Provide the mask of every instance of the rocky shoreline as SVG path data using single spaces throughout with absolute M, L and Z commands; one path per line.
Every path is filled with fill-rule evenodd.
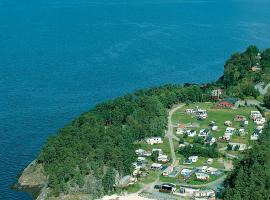
M 15 190 L 26 192 L 29 193 L 32 197 L 33 199 L 42 200 L 46 199 L 47 193 L 47 179 L 45 175 L 44 174 L 44 170 L 42 165 L 37 163 L 35 159 L 25 168 L 19 177 L 18 182 L 11 187 Z

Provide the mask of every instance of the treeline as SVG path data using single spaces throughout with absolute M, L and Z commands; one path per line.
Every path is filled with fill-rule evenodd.
M 270 199 L 270 148 L 269 150 L 270 142 L 270 123 L 268 123 L 264 131 L 257 144 L 254 145 L 252 149 L 246 151 L 243 159 L 238 162 L 235 166 L 234 170 L 230 173 L 225 183 L 224 200 L 255 200 Z
M 206 144 L 208 145 L 203 145 L 199 144 L 189 145 L 185 147 L 180 148 L 179 153 L 185 157 L 185 158 L 189 158 L 187 157 L 195 155 L 197 156 L 204 157 L 215 158 L 219 157 L 219 153 L 218 150 L 217 145 L 216 143 L 212 145 Z
M 44 165 L 45 172 L 48 177 L 49 181 L 48 185 L 51 190 L 51 195 L 57 196 L 61 193 L 68 193 L 72 192 L 77 193 L 92 193 L 94 198 L 98 197 L 113 191 L 116 177 L 121 177 L 130 173 L 131 165 L 135 160 L 135 147 L 134 142 L 152 136 L 163 136 L 167 125 L 167 108 L 180 102 L 192 102 L 209 101 L 211 97 L 210 89 L 206 89 L 199 86 L 192 86 L 165 85 L 167 86 L 153 88 L 146 90 L 139 90 L 134 93 L 117 98 L 114 100 L 99 104 L 92 110 L 83 114 L 77 119 L 60 130 L 58 134 L 49 138 L 38 158 L 38 162 Z

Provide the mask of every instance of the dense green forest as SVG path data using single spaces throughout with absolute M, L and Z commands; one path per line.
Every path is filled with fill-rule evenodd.
M 254 85 L 261 82 L 268 83 L 270 82 L 270 49 L 266 49 L 265 51 L 261 52 L 259 50 L 256 46 L 249 46 L 244 53 L 237 53 L 233 54 L 229 60 L 225 63 L 224 70 L 224 75 L 216 82 L 223 87 L 225 87 L 225 91 L 227 96 L 237 97 L 242 99 L 246 97 L 252 97 L 256 98 L 259 96 L 259 92 L 254 88 Z
M 265 200 L 270 199 L 270 148 L 269 150 L 270 142 L 270 124 L 269 122 L 263 134 L 258 143 L 254 145 L 252 149 L 246 151 L 244 158 L 237 163 L 234 170 L 230 174 L 227 179 L 225 183 L 225 189 L 224 200 Z
M 83 114 L 77 119 L 60 130 L 58 135 L 50 137 L 47 142 L 38 158 L 38 162 L 43 163 L 46 174 L 49 178 L 49 187 L 52 188 L 52 195 L 57 195 L 61 192 L 67 193 L 71 191 L 80 192 L 89 192 L 96 197 L 100 196 L 113 190 L 116 175 L 121 176 L 130 174 L 131 166 L 135 159 L 135 147 L 134 142 L 150 136 L 163 136 L 167 125 L 167 108 L 180 102 L 193 102 L 211 100 L 210 89 L 203 89 L 198 86 L 187 86 L 168 85 L 161 87 L 154 88 L 147 90 L 138 90 L 132 95 L 127 95 L 114 100 L 99 104 L 92 110 Z M 88 179 L 92 179 L 90 184 Z
M 259 49 L 251 45 L 243 54 L 236 53 L 226 62 L 224 76 L 214 83 L 199 85 L 195 84 L 175 85 L 167 85 L 146 90 L 138 90 L 134 94 L 130 94 L 99 104 L 91 110 L 83 114 L 78 118 L 60 130 L 58 134 L 49 138 L 38 157 L 38 162 L 43 164 L 45 172 L 48 178 L 48 185 L 51 191 L 50 195 L 58 196 L 61 193 L 88 193 L 92 194 L 94 198 L 113 192 L 116 179 L 125 175 L 130 174 L 131 165 L 135 160 L 135 154 L 134 152 L 137 147 L 133 142 L 138 141 L 150 136 L 159 136 L 163 137 L 167 126 L 167 110 L 177 103 L 184 102 L 196 102 L 211 101 L 211 89 L 220 87 L 225 89 L 225 96 L 233 96 L 241 98 L 248 96 L 258 97 L 258 91 L 254 89 L 254 84 L 263 81 L 269 81 L 270 67 L 270 49 L 265 50 L 261 55 L 261 59 L 258 58 Z M 250 173 L 254 173 L 257 175 L 257 180 L 251 180 L 255 182 L 266 177 L 267 170 L 259 170 L 256 174 L 254 170 L 259 164 L 262 169 L 268 164 L 266 152 L 266 145 L 262 140 L 260 144 L 256 145 L 254 150 L 249 151 L 245 162 L 250 162 Z M 236 170 L 227 182 L 226 197 L 227 199 L 236 193 L 233 187 L 229 188 L 234 184 L 240 188 L 248 183 L 249 179 L 245 179 L 247 183 L 241 183 L 241 179 L 234 179 L 234 177 L 241 177 Z M 192 151 L 210 148 L 198 145 L 195 149 L 186 149 L 186 156 Z M 259 65 L 262 70 L 254 73 L 250 68 L 255 64 Z M 237 166 L 239 169 L 239 173 L 244 173 L 245 167 L 241 168 L 241 162 Z M 261 149 L 261 155 L 253 151 L 256 149 Z M 270 186 L 268 182 L 263 182 L 266 189 Z M 264 137 L 264 140 L 269 141 L 269 137 Z M 255 159 L 255 155 L 260 157 Z M 212 157 L 217 156 L 213 153 Z

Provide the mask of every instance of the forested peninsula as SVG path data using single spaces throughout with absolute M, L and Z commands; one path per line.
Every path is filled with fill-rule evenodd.
M 41 190 L 38 199 L 56 199 L 60 196 L 69 195 L 75 195 L 79 199 L 80 195 L 87 194 L 88 199 L 96 199 L 108 194 L 116 192 L 115 185 L 119 179 L 132 172 L 132 164 L 136 159 L 135 149 L 141 148 L 137 142 L 153 136 L 164 137 L 167 126 L 168 112 L 173 106 L 181 103 L 204 102 L 212 102 L 217 100 L 212 98 L 212 90 L 219 88 L 223 90 L 223 96 L 241 99 L 251 98 L 264 102 L 265 107 L 270 107 L 270 91 L 263 95 L 257 85 L 270 83 L 270 49 L 261 51 L 255 46 L 250 46 L 242 53 L 235 53 L 224 65 L 224 75 L 214 83 L 199 84 L 187 83 L 183 85 L 171 84 L 153 88 L 138 90 L 133 93 L 108 101 L 99 104 L 64 127 L 54 136 L 50 136 L 37 158 L 23 173 L 19 180 L 19 186 L 23 188 L 40 186 Z M 243 158 L 236 164 L 234 169 L 227 177 L 225 182 L 224 199 L 246 200 L 270 199 L 270 151 L 268 147 L 270 143 L 270 129 L 269 124 L 264 132 L 264 136 L 260 138 L 254 147 L 246 151 Z

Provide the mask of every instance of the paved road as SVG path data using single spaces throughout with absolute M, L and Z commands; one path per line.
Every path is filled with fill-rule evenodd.
M 172 166 L 176 166 L 177 163 L 176 158 L 174 146 L 173 141 L 173 139 L 175 139 L 179 141 L 179 137 L 178 139 L 174 134 L 173 131 L 174 124 L 173 126 L 172 121 L 171 119 L 174 112 L 179 109 L 183 107 L 186 104 L 181 104 L 179 105 L 178 105 L 173 108 L 169 111 L 168 118 L 168 128 L 166 136 L 169 140 L 170 149 L 172 162 Z

